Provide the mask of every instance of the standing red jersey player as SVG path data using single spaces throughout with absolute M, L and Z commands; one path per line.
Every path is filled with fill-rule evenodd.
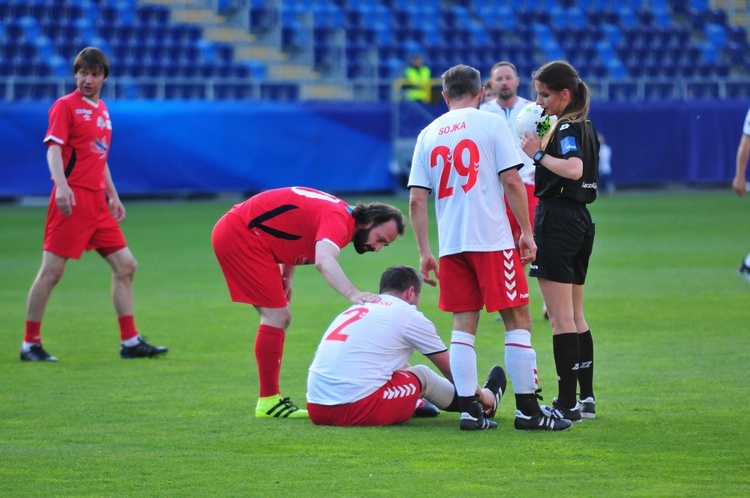
M 62 276 L 68 259 L 79 259 L 84 251 L 95 249 L 110 265 L 113 272 L 111 292 L 120 327 L 122 358 L 154 357 L 166 353 L 168 348 L 151 346 L 141 338 L 135 326 L 133 311 L 133 277 L 138 265 L 127 245 L 119 224 L 125 217 L 125 210 L 112 180 L 107 161 L 113 131 L 107 105 L 99 98 L 102 86 L 109 73 L 109 61 L 99 48 L 87 47 L 77 55 L 73 68 L 77 89 L 54 103 L 49 112 L 49 123 L 44 142 L 47 146 L 47 160 L 54 184 L 50 199 L 45 228 L 42 264 L 28 294 L 25 334 L 20 356 L 21 361 L 59 361 L 43 348 L 41 341 L 41 323 L 51 292 Z

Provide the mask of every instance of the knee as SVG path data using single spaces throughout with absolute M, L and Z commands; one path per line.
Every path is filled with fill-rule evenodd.
M 122 264 L 118 266 L 115 272 L 119 278 L 132 278 L 137 270 L 138 263 L 134 258 L 130 258 L 122 262 Z

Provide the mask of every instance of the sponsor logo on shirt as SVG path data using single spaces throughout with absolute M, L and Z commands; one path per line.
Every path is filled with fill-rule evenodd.
M 565 154 L 569 152 L 578 150 L 575 142 L 575 138 L 573 136 L 569 136 L 561 139 L 561 146 L 562 154 Z
M 108 151 L 108 145 L 106 136 L 95 140 L 90 144 L 91 151 L 96 154 L 103 158 L 106 158 Z
M 589 183 L 583 182 L 581 186 L 585 189 L 597 189 L 597 183 L 595 182 Z

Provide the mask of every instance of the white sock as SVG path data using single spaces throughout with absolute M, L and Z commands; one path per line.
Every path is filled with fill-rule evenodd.
M 519 329 L 505 332 L 505 360 L 508 376 L 510 377 L 514 392 L 517 394 L 533 394 L 538 388 L 538 382 L 536 358 L 536 353 L 532 347 L 530 339 L 532 335 L 527 330 Z
M 408 369 L 414 373 L 419 378 L 423 388 L 423 397 L 434 404 L 439 408 L 444 409 L 450 405 L 453 400 L 456 391 L 453 384 L 448 380 L 437 374 L 428 367 L 424 365 L 417 365 Z
M 478 381 L 477 374 L 477 367 L 476 354 L 474 348 L 475 336 L 465 332 L 453 330 L 452 333 L 450 347 L 450 365 L 454 383 L 458 396 L 471 396 L 475 395 Z
M 122 341 L 122 345 L 126 347 L 129 347 L 136 346 L 141 340 L 139 335 L 137 335 L 132 338 Z
M 34 345 L 38 345 L 38 343 L 29 343 L 25 341 L 23 341 L 22 346 L 22 352 L 29 352 L 31 347 Z
M 744 264 L 745 266 L 750 267 L 750 253 L 747 253 L 749 254 L 745 257 Z

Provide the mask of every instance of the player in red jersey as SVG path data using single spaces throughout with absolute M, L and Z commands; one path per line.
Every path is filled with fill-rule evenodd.
M 261 316 L 255 343 L 255 354 L 259 373 L 260 397 L 256 409 L 256 417 L 308 418 L 308 413 L 294 405 L 290 399 L 280 397 L 279 376 L 286 332 L 291 320 L 290 301 L 294 266 L 312 263 L 331 287 L 355 304 L 378 300 L 378 294 L 360 291 L 348 278 L 337 261 L 341 249 L 352 242 L 357 253 L 376 252 L 404 233 L 405 222 L 402 212 L 394 207 L 379 203 L 350 205 L 335 196 L 314 189 L 302 187 L 289 187 L 262 192 L 235 206 L 218 221 L 212 233 L 213 247 L 227 283 L 232 301 L 252 304 Z
M 125 210 L 113 182 L 107 161 L 112 132 L 111 120 L 106 104 L 99 98 L 102 86 L 109 73 L 109 61 L 99 48 L 89 47 L 82 50 L 75 59 L 73 68 L 77 90 L 57 100 L 49 110 L 49 125 L 44 141 L 47 147 L 47 160 L 54 185 L 50 198 L 45 229 L 42 264 L 28 295 L 25 334 L 20 356 L 22 361 L 59 361 L 47 352 L 41 344 L 41 323 L 51 292 L 62 276 L 68 259 L 79 259 L 84 251 L 96 249 L 112 268 L 112 298 L 119 322 L 122 358 L 151 357 L 166 353 L 168 348 L 151 346 L 141 338 L 135 326 L 133 314 L 133 279 L 137 264 L 127 244 L 118 223 L 125 219 Z

